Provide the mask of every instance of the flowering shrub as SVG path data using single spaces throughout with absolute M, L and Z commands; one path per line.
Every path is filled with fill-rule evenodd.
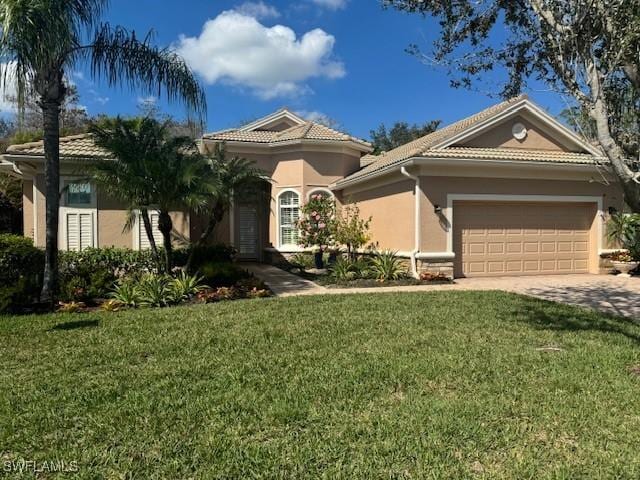
M 300 234 L 299 239 L 301 246 L 306 247 L 311 247 L 316 251 L 324 251 L 335 245 L 334 231 L 335 215 L 335 204 L 334 200 L 326 195 L 316 194 L 311 196 L 309 200 L 301 209 L 302 217 L 299 221 Z

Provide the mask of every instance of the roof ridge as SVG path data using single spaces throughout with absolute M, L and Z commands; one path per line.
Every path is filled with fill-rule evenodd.
M 14 144 L 7 147 L 7 152 L 9 153 L 12 151 L 19 151 L 39 147 L 44 145 L 44 139 L 40 140 L 18 144 Z M 92 133 L 84 132 L 86 133 L 75 134 L 62 137 L 59 138 L 59 143 L 67 143 L 76 140 L 87 138 L 92 136 Z

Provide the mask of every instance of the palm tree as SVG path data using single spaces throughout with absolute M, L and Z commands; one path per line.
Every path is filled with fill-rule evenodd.
M 57 288 L 57 250 L 59 195 L 59 126 L 60 110 L 68 92 L 64 79 L 66 73 L 84 63 L 88 65 L 94 77 L 105 79 L 110 86 L 123 84 L 132 89 L 139 88 L 154 94 L 164 88 L 168 100 L 181 100 L 191 110 L 202 114 L 206 108 L 204 93 L 185 62 L 171 50 L 154 47 L 149 35 L 142 39 L 123 28 L 99 22 L 108 5 L 109 0 L 0 0 L 0 60 L 4 66 L 2 73 L 5 85 L 9 75 L 15 75 L 18 102 L 22 106 L 30 90 L 36 93 L 43 115 L 44 147 L 45 154 L 46 240 L 43 298 L 53 303 Z
M 209 162 L 198 151 L 193 140 L 186 136 L 171 136 L 172 120 L 161 122 L 150 117 L 127 119 L 118 118 L 92 125 L 90 131 L 94 137 L 96 144 L 113 154 L 113 160 L 98 161 L 93 168 L 93 179 L 109 195 L 127 204 L 129 217 L 124 229 L 130 229 L 135 218 L 135 212 L 139 211 L 152 249 L 159 265 L 160 257 L 154 240 L 148 213 L 149 209 L 157 209 L 159 216 L 158 227 L 163 236 L 165 271 L 170 272 L 172 267 L 172 248 L 171 235 L 173 224 L 170 211 L 187 208 L 196 211 L 205 205 L 211 188 L 208 183 Z
M 204 209 L 207 213 L 207 225 L 196 242 L 192 246 L 186 268 L 190 271 L 193 265 L 195 248 L 205 245 L 217 226 L 229 210 L 233 200 L 234 196 L 241 197 L 256 190 L 258 186 L 268 179 L 263 172 L 254 166 L 253 162 L 242 158 L 235 157 L 227 159 L 224 144 L 216 144 L 214 150 L 208 157 L 210 169 L 207 176 L 206 183 L 208 190 L 208 200 Z

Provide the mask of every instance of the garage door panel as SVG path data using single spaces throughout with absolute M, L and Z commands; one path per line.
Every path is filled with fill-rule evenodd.
M 587 273 L 589 268 L 590 232 L 596 212 L 595 204 L 585 203 L 517 203 L 495 202 L 454 202 L 454 248 L 457 253 L 455 265 L 455 275 L 460 276 L 522 275 L 559 273 Z

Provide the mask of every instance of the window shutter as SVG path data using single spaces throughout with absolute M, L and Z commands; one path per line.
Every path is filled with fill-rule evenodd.
M 94 246 L 94 236 L 93 213 L 85 213 L 75 212 L 66 214 L 66 228 L 67 250 L 80 250 Z
M 162 246 L 163 242 L 163 237 L 158 227 L 159 219 L 159 214 L 156 212 L 148 212 L 149 217 L 152 227 L 153 237 L 157 246 Z M 139 247 L 142 251 L 144 249 L 148 249 L 151 247 L 144 225 L 144 223 L 140 214 L 138 218 L 139 240 Z

